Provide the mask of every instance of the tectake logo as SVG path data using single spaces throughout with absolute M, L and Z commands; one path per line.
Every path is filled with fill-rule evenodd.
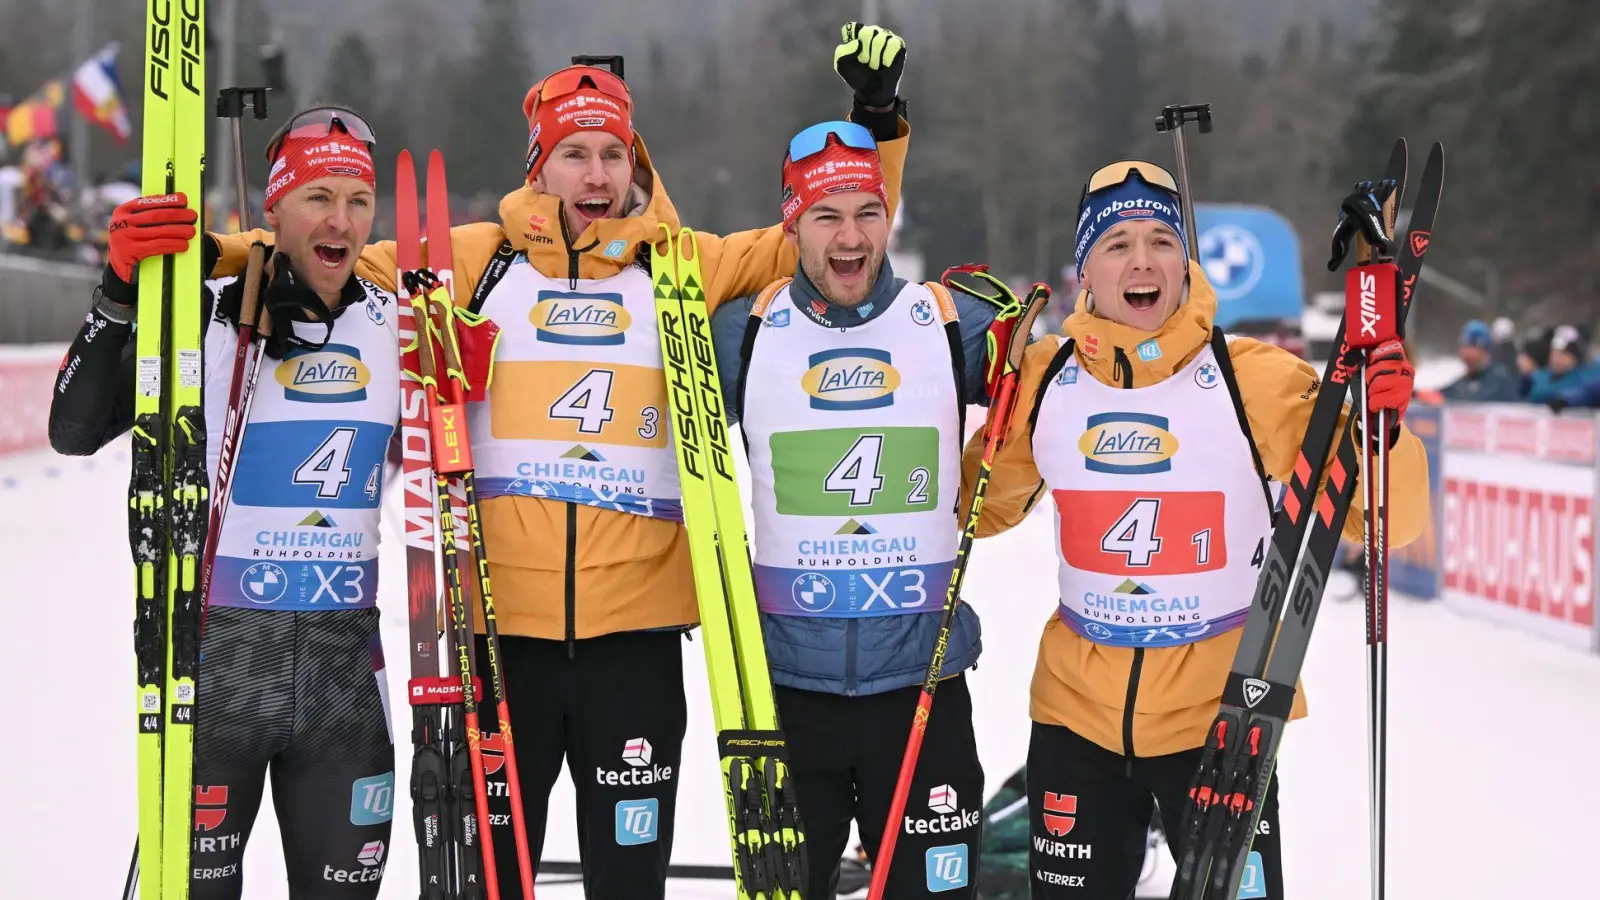
M 360 868 L 351 870 L 333 869 L 331 865 L 324 865 L 323 880 L 336 883 L 370 883 L 382 881 L 384 869 L 385 844 L 382 840 L 366 843 L 357 854 L 357 862 Z
M 608 346 L 624 344 L 631 319 L 619 293 L 598 293 L 566 292 L 545 290 L 539 292 L 537 301 L 530 314 L 530 320 L 537 329 L 537 341 L 571 345 Z
M 275 379 L 284 389 L 284 399 L 299 402 L 324 403 L 362 402 L 367 397 L 366 388 L 371 380 L 370 371 L 362 361 L 360 351 L 351 345 L 327 344 L 320 350 L 296 349 L 291 351 L 276 366 Z
M 1113 412 L 1090 415 L 1087 429 L 1077 442 L 1088 470 L 1107 474 L 1138 475 L 1171 471 L 1171 459 L 1178 450 L 1178 439 L 1168 430 L 1169 420 L 1165 417 L 1135 412 Z
M 948 784 L 941 784 L 929 790 L 928 809 L 937 815 L 927 818 L 916 818 L 909 815 L 904 817 L 903 828 L 905 834 L 951 834 L 977 828 L 981 821 L 981 809 L 962 810 L 956 790 Z
M 1071 364 L 1062 367 L 1055 380 L 1055 383 L 1062 386 L 1074 384 L 1077 382 L 1079 376 L 1080 368 L 1077 364 Z
M 840 348 L 812 354 L 809 359 L 810 367 L 801 378 L 802 389 L 810 395 L 810 408 L 831 411 L 849 411 L 881 408 L 894 405 L 894 393 L 900 383 L 900 373 L 893 367 L 890 351 L 873 348 Z
M 622 770 L 608 770 L 596 765 L 595 778 L 597 784 L 613 786 L 643 786 L 671 780 L 673 773 L 672 766 L 657 766 L 652 764 L 653 748 L 647 739 L 638 736 L 625 742 L 621 755 L 622 760 L 629 768 Z
M 765 323 L 768 327 L 779 328 L 783 328 L 789 326 L 790 322 L 790 309 L 784 308 L 769 312 L 765 318 Z

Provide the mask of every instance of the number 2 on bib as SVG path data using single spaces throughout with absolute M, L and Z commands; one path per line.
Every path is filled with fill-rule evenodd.
M 1215 491 L 1181 492 L 1125 492 L 1057 490 L 1053 492 L 1060 518 L 1061 551 L 1066 562 L 1077 569 L 1115 575 L 1178 575 L 1222 569 L 1227 563 L 1224 493 Z

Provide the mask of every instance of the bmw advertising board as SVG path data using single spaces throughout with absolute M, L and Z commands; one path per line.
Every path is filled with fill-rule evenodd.
M 1303 291 L 1299 242 L 1292 225 L 1280 214 L 1263 206 L 1197 203 L 1198 259 L 1218 297 L 1217 325 L 1226 330 L 1241 322 L 1253 320 L 1299 320 L 1303 310 Z

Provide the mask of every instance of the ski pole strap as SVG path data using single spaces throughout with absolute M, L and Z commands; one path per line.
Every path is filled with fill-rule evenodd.
M 476 313 L 480 311 L 489 294 L 504 278 L 518 253 L 509 240 L 505 240 L 491 259 L 479 279 L 468 307 L 470 311 Z

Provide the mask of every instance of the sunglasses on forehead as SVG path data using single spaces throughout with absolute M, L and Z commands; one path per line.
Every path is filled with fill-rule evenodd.
M 830 138 L 847 147 L 876 151 L 878 147 L 869 130 L 858 124 L 845 121 L 829 121 L 810 126 L 794 136 L 788 144 L 788 157 L 791 162 L 796 162 L 821 152 L 826 148 Z
M 631 110 L 631 95 L 623 79 L 611 72 L 594 66 L 574 65 L 553 73 L 540 82 L 536 89 L 540 103 L 564 96 L 587 86 L 605 95 L 618 100 Z
M 1085 190 L 1085 194 L 1093 193 L 1111 187 L 1122 184 L 1135 174 L 1150 185 L 1178 193 L 1179 189 L 1176 181 L 1172 174 L 1155 164 L 1136 160 L 1118 161 L 1102 167 L 1091 175 Z
M 286 127 L 282 135 L 269 145 L 266 155 L 269 162 L 275 162 L 284 144 L 290 139 L 325 138 L 333 134 L 336 127 L 353 138 L 364 143 L 370 153 L 374 149 L 376 142 L 375 132 L 365 120 L 351 110 L 335 107 L 320 107 L 297 114 Z

